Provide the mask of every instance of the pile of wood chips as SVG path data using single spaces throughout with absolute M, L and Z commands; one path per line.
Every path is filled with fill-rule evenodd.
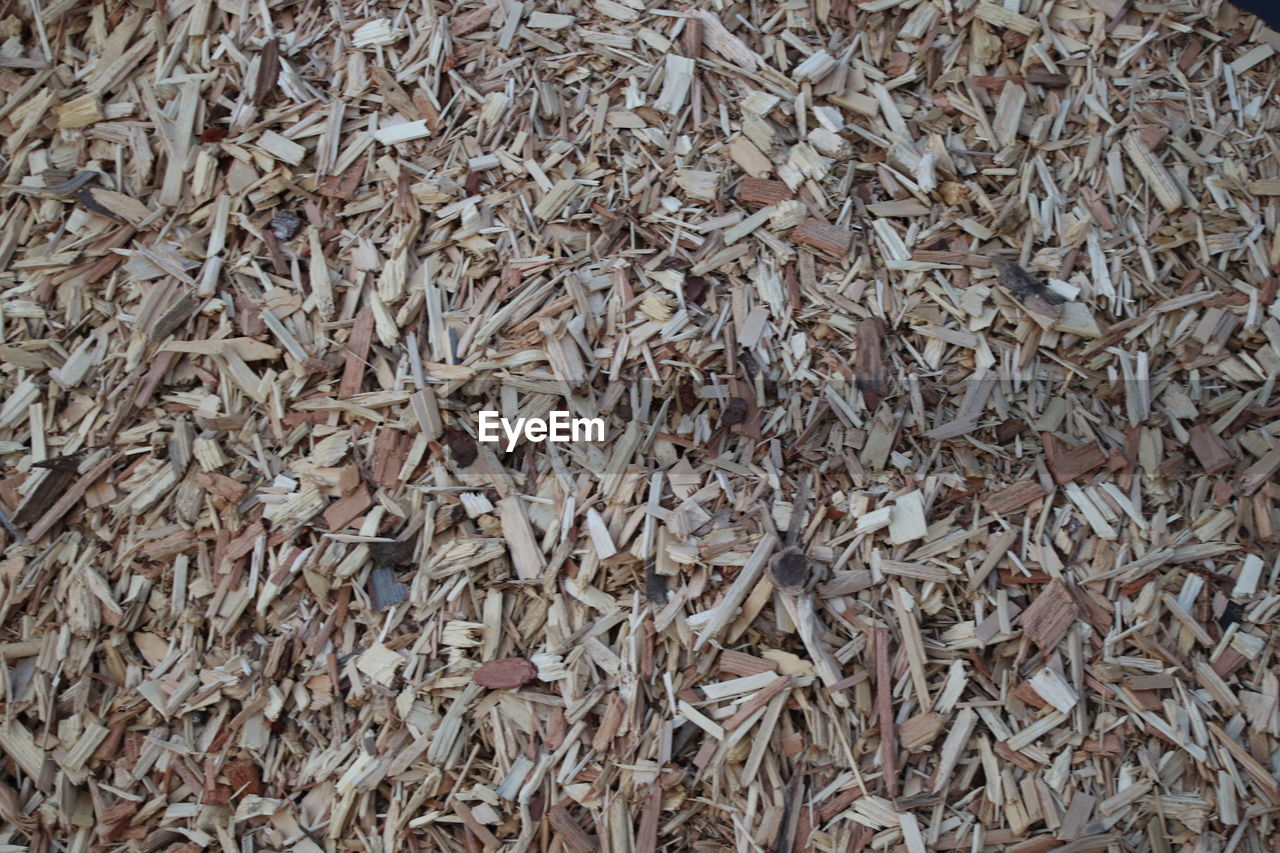
M 773 851 L 1275 851 L 1280 800 L 1280 662 L 1275 655 L 1280 563 L 1280 310 L 1276 298 L 1280 35 L 1220 0 L 811 0 L 658 4 L 641 0 L 306 2 L 289 0 L 16 1 L 0 4 L 0 832 L 0 851 Z M 479 411 L 606 418 L 605 441 L 504 446 L 475 441 Z

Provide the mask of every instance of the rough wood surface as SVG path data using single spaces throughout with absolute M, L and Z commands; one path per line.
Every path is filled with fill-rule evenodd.
M 652 4 L 634 0 L 356 2 L 27 0 L 0 5 L 0 840 L 3 851 L 773 851 L 1095 851 L 1274 851 L 1280 788 L 1280 683 L 1274 629 L 1280 610 L 1280 307 L 1278 34 L 1224 2 L 836 0 Z M 604 440 L 555 444 L 478 442 L 479 412 L 538 419 L 554 409 L 606 420 Z

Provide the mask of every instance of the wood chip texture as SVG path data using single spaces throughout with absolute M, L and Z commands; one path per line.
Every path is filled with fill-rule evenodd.
M 1280 509 L 1279 36 L 1229 3 L 1013 0 L 648 3 L 637 0 L 31 2 L 0 6 L 0 849 L 45 851 L 893 851 L 1274 851 L 1280 758 Z M 552 410 L 604 420 L 604 435 L 560 443 L 480 441 L 481 414 L 544 419 Z M 804 577 L 773 570 L 784 545 Z

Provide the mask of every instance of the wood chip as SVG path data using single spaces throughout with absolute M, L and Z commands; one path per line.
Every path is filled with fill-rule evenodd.
M 613 851 L 1242 853 L 1276 848 L 1280 503 L 1280 264 L 1276 86 L 1280 35 L 1231 3 L 991 0 L 661 4 L 632 0 L 322 3 L 192 0 L 158 3 L 7 3 L 0 22 L 0 847 L 6 850 Z M 563 413 L 592 425 L 587 436 L 547 436 Z M 481 426 L 496 416 L 512 430 L 497 442 Z
M 472 680 L 488 689 L 509 689 L 520 687 L 536 678 L 538 673 L 537 667 L 525 658 L 512 657 L 502 659 L 487 661 L 472 673 Z
M 793 231 L 791 237 L 795 242 L 815 248 L 832 256 L 841 257 L 848 253 L 852 245 L 853 236 L 848 230 L 807 217 Z
M 1062 581 L 1054 579 L 1040 593 L 1023 613 L 1020 620 L 1025 634 L 1042 649 L 1053 649 L 1062 641 L 1071 625 L 1075 622 L 1078 610 L 1074 599 Z

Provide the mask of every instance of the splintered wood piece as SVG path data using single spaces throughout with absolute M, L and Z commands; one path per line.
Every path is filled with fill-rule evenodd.
M 1046 463 L 1053 475 L 1054 481 L 1061 485 L 1075 480 L 1105 464 L 1108 458 L 1096 444 L 1085 444 L 1070 450 L 1062 451 L 1057 450 L 1058 443 L 1049 435 L 1045 440 L 1046 451 L 1054 447 L 1054 452 L 1046 452 Z
M 1064 74 L 1050 72 L 1044 68 L 1033 68 L 1026 71 L 1025 78 L 1028 83 L 1054 89 L 1066 88 L 1071 82 L 1071 78 Z
M 231 788 L 233 799 L 238 799 L 246 795 L 259 796 L 263 795 L 264 791 L 256 763 L 248 759 L 237 759 L 227 762 L 223 767 L 223 773 L 226 777 Z
M 774 697 L 792 685 L 792 677 L 783 675 L 771 680 L 753 696 L 745 702 L 734 715 L 725 721 L 723 727 L 726 732 L 732 732 L 755 717 L 756 713 L 768 705 Z
M 374 328 L 374 318 L 372 309 L 366 308 L 358 314 L 352 327 L 346 348 L 345 365 L 337 395 L 339 399 L 349 398 L 360 391 L 367 366 L 367 360 L 373 338 Z
M 936 793 L 951 784 L 951 775 L 975 728 L 978 720 L 978 714 L 971 708 L 963 708 L 959 712 L 944 741 L 939 753 L 938 765 L 931 779 L 931 789 Z
M 100 98 L 92 94 L 88 94 L 65 102 L 53 109 L 58 118 L 58 125 L 60 129 L 73 129 L 87 127 L 105 118 L 102 108 L 102 103 Z
M 762 575 L 770 556 L 777 544 L 777 538 L 770 533 L 762 537 L 722 599 L 715 607 L 703 630 L 695 642 L 695 650 L 699 648 L 709 639 L 716 636 L 736 615 L 738 607 Z
M 1240 494 L 1247 496 L 1256 493 L 1280 468 L 1280 446 L 1270 450 L 1240 476 L 1238 488 Z
M 1189 444 L 1207 474 L 1217 474 L 1230 469 L 1234 464 L 1234 458 L 1210 425 L 1200 424 L 1188 430 Z
M 358 490 L 330 504 L 325 510 L 323 514 L 327 528 L 332 531 L 338 531 L 348 526 L 373 506 L 373 501 L 366 487 L 362 485 Z
M 1060 826 L 1057 833 L 1058 838 L 1068 841 L 1073 841 L 1080 838 L 1084 835 L 1086 825 L 1092 816 L 1097 799 L 1091 795 L 1075 789 L 1072 794 L 1071 799 L 1066 811 L 1062 817 Z
M 424 138 L 432 135 L 424 118 L 419 120 L 389 124 L 380 128 L 372 133 L 373 138 L 382 144 L 388 146 Z
M 903 748 L 910 752 L 917 752 L 930 745 L 946 725 L 947 720 L 944 715 L 933 712 L 925 712 L 909 718 L 898 727 L 899 740 Z
M 857 385 L 866 395 L 868 408 L 874 410 L 880 399 L 888 395 L 888 372 L 882 349 L 886 332 L 885 322 L 878 317 L 868 317 L 859 321 L 857 333 L 857 361 L 855 372 Z
M 555 836 L 565 848 L 573 853 L 592 853 L 598 849 L 598 842 L 584 830 L 580 826 L 573 818 L 566 807 L 557 805 L 551 808 L 548 813 L 548 818 Z
M 27 527 L 35 523 L 61 499 L 65 496 L 67 488 L 76 479 L 78 464 L 76 456 L 63 456 L 52 459 L 37 461 L 33 466 L 37 473 L 44 474 L 34 489 L 30 490 L 10 519 L 11 523 L 18 527 Z
M 1078 607 L 1070 591 L 1061 580 L 1053 579 L 1040 593 L 1023 613 L 1020 620 L 1025 635 L 1042 649 L 1049 650 L 1057 647 L 1078 615 Z
M 16 765 L 31 779 L 36 781 L 42 790 L 47 789 L 49 783 L 44 777 L 44 769 L 47 758 L 45 752 L 38 747 L 30 732 L 21 723 L 7 722 L 0 725 L 0 749 L 12 759 Z
M 1254 787 L 1265 795 L 1267 801 L 1272 805 L 1280 804 L 1280 784 L 1268 769 L 1264 767 L 1245 749 L 1215 723 L 1206 721 L 1207 728 L 1219 744 L 1225 748 L 1244 769 Z
M 1044 497 L 1046 492 L 1039 479 L 1033 477 L 1021 480 L 986 498 L 983 502 L 984 509 L 994 514 L 1001 515 L 1021 509 L 1031 503 Z
M 512 495 L 497 502 L 503 533 L 509 548 L 512 562 L 519 577 L 527 580 L 540 578 L 545 568 L 545 558 L 535 539 L 523 506 L 519 498 Z
M 1129 132 L 1123 139 L 1123 147 L 1149 188 L 1168 213 L 1175 213 L 1180 209 L 1183 203 L 1182 195 L 1176 183 L 1157 157 L 1142 143 L 1140 135 L 1136 132 Z
M 912 541 L 924 537 L 928 530 L 923 503 L 923 496 L 918 489 L 900 497 L 895 502 L 890 514 L 889 529 L 889 542 L 896 545 Z
M 95 465 L 66 489 L 57 500 L 32 526 L 25 535 L 28 542 L 37 542 L 45 536 L 55 524 L 81 500 L 90 486 L 105 474 L 125 454 L 121 452 L 112 455 Z
M 897 753 L 897 736 L 892 715 L 892 682 L 889 664 L 889 632 L 878 627 L 874 632 L 876 684 L 876 704 L 880 737 L 879 757 L 885 780 L 887 791 L 890 797 L 897 796 L 898 788 Z
M 888 404 L 881 402 L 871 423 L 871 427 L 863 446 L 861 454 L 862 463 L 871 471 L 882 471 L 895 444 L 900 424 Z
M 1062 675 L 1047 667 L 1038 671 L 1030 680 L 1030 684 L 1042 699 L 1060 711 L 1069 712 L 1078 702 L 1078 696 Z
M 664 59 L 665 69 L 663 86 L 658 98 L 654 103 L 654 108 L 664 113 L 673 114 L 678 113 L 686 100 L 695 75 L 696 64 L 693 59 L 669 53 Z
M 987 0 L 980 0 L 975 9 L 975 15 L 988 23 L 998 27 L 1011 30 L 1025 36 L 1031 36 L 1038 30 L 1039 24 L 1033 19 L 992 3 Z

